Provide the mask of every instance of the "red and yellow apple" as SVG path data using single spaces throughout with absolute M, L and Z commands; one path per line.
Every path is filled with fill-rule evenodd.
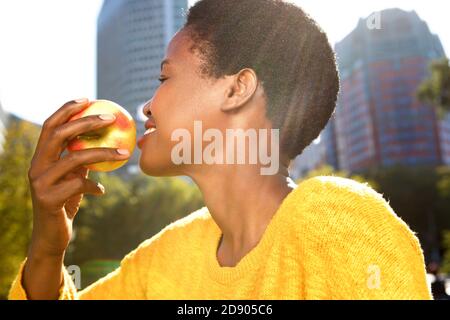
M 132 154 L 136 144 L 136 123 L 126 109 L 111 101 L 105 100 L 96 100 L 90 102 L 89 106 L 81 112 L 73 116 L 69 121 L 73 121 L 87 116 L 107 114 L 113 114 L 117 119 L 107 127 L 90 132 L 85 133 L 72 140 L 68 144 L 67 149 L 70 152 L 94 148 L 106 148 L 127 149 Z M 128 160 L 122 161 L 111 161 L 92 164 L 86 166 L 89 170 L 96 171 L 107 172 L 115 170 L 126 164 Z

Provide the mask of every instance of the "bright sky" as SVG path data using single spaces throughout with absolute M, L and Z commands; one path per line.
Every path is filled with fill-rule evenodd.
M 66 101 L 79 97 L 96 98 L 96 20 L 103 0 L 0 0 L 0 101 L 5 109 L 31 121 L 41 123 Z M 315 18 L 328 34 L 332 44 L 340 40 L 354 29 L 360 17 L 366 17 L 373 12 L 388 8 L 397 7 L 407 10 L 416 10 L 420 17 L 427 22 L 432 32 L 439 35 L 448 55 L 450 54 L 450 25 L 448 17 L 450 10 L 450 2 L 441 0 L 290 0 L 302 7 Z M 196 0 L 188 0 L 191 5 Z

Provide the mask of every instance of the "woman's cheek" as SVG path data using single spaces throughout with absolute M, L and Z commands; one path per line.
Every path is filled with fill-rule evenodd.
M 177 134 L 178 133 L 176 132 L 185 127 L 185 124 L 179 121 L 177 121 L 177 117 L 173 117 L 169 119 L 167 119 L 167 122 L 162 125 L 161 124 L 161 129 L 158 133 L 159 142 L 164 144 L 166 146 L 172 147 L 176 145 L 178 142 L 175 138 Z

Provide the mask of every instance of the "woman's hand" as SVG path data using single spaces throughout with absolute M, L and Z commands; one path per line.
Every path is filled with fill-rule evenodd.
M 114 117 L 92 116 L 85 117 L 74 121 L 68 122 L 71 117 L 90 105 L 87 99 L 68 102 L 44 122 L 37 146 L 28 174 L 32 198 L 34 219 L 32 240 L 30 251 L 33 255 L 41 257 L 63 256 L 72 236 L 72 224 L 84 194 L 103 195 L 104 187 L 88 179 L 88 169 L 84 168 L 85 165 L 106 161 L 123 161 L 130 156 L 119 154 L 116 149 L 104 148 L 96 148 L 73 152 L 64 157 L 61 156 L 69 141 L 84 133 L 108 126 L 115 121 Z
M 44 123 L 30 167 L 28 174 L 33 206 L 33 231 L 31 243 L 23 273 L 22 284 L 27 294 L 27 299 L 57 299 L 59 295 L 59 289 L 63 281 L 63 264 L 64 254 L 72 235 L 72 224 L 84 194 L 102 195 L 105 189 L 100 185 L 88 179 L 88 171 L 84 166 L 90 164 L 106 161 L 121 161 L 127 159 L 129 155 L 119 154 L 116 149 L 102 148 L 91 149 L 73 152 L 64 157 L 61 156 L 69 141 L 84 133 L 108 126 L 115 121 L 114 117 L 94 116 L 86 117 L 69 122 L 70 118 L 81 111 L 89 105 L 88 99 L 70 101 L 64 105 L 49 118 Z

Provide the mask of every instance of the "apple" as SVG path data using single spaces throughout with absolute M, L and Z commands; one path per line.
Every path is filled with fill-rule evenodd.
M 106 114 L 113 114 L 116 118 L 115 122 L 104 128 L 83 134 L 72 140 L 68 144 L 67 148 L 69 152 L 95 148 L 106 148 L 127 149 L 132 154 L 136 144 L 136 123 L 126 109 L 111 101 L 105 100 L 95 100 L 90 102 L 89 106 L 79 113 L 70 118 L 69 122 L 88 116 Z M 90 170 L 94 171 L 107 172 L 115 170 L 126 164 L 128 160 L 116 161 L 103 162 L 85 166 Z

